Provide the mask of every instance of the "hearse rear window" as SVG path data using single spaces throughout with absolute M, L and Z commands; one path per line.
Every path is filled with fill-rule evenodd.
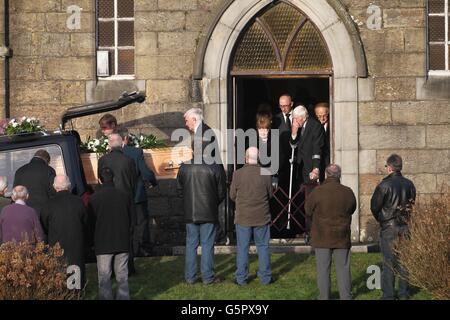
M 14 180 L 14 176 L 17 169 L 29 162 L 37 150 L 42 149 L 46 150 L 50 154 L 51 160 L 50 164 L 55 170 L 57 175 L 60 174 L 67 174 L 64 165 L 64 161 L 61 147 L 55 143 L 51 145 L 39 146 L 31 148 L 19 149 L 8 150 L 4 151 L 0 151 L 0 176 L 7 176 L 8 180 L 8 192 L 11 192 Z

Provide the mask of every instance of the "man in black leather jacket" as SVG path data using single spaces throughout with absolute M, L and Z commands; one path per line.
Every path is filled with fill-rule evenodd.
M 219 204 L 225 199 L 226 193 L 226 182 L 225 173 L 222 166 L 218 164 L 195 163 L 192 159 L 192 163 L 183 163 L 180 168 L 177 178 L 179 196 L 183 197 L 183 201 L 186 225 L 186 249 L 185 272 L 185 279 L 187 283 L 192 284 L 197 280 L 197 249 L 200 243 L 202 248 L 201 261 L 201 270 L 203 283 L 208 284 L 215 283 L 219 281 L 214 274 L 214 243 L 216 232 L 216 223 L 218 222 Z
M 393 270 L 397 270 L 400 274 L 399 285 L 399 299 L 407 299 L 409 295 L 408 290 L 408 283 L 406 279 L 407 273 L 401 266 L 393 251 L 393 243 L 399 238 L 408 237 L 408 226 L 407 224 L 411 207 L 415 200 L 416 194 L 416 190 L 414 184 L 408 179 L 402 176 L 401 172 L 402 168 L 402 158 L 396 154 L 392 154 L 388 158 L 385 166 L 388 174 L 376 188 L 371 200 L 371 211 L 375 218 L 380 224 L 380 245 L 383 256 L 383 268 L 381 278 L 381 287 L 383 294 L 382 299 L 389 300 L 394 299 L 395 283 L 395 276 Z

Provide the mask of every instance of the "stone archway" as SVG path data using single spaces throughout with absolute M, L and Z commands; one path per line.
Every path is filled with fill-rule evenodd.
M 334 161 L 342 166 L 342 182 L 351 188 L 357 196 L 359 192 L 358 177 L 359 169 L 358 144 L 358 78 L 366 76 L 365 60 L 361 58 L 362 49 L 358 44 L 342 17 L 344 10 L 336 10 L 336 3 L 332 6 L 332 0 L 286 0 L 306 14 L 320 31 L 327 45 L 333 64 L 333 83 L 332 98 L 334 131 Z M 227 3 L 223 10 L 215 21 L 209 37 L 200 51 L 201 56 L 196 59 L 202 63 L 201 73 L 205 119 L 211 127 L 219 129 L 222 133 L 220 138 L 221 144 L 222 159 L 226 159 L 226 139 L 228 100 L 229 95 L 228 88 L 229 65 L 231 58 L 232 51 L 240 33 L 251 19 L 262 9 L 273 2 L 273 0 L 240 0 Z M 360 238 L 359 221 L 359 214 L 355 212 L 352 222 L 352 242 L 358 242 Z

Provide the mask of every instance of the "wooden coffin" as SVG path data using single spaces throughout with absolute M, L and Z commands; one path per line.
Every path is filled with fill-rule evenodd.
M 147 165 L 155 174 L 157 179 L 171 179 L 176 178 L 181 162 L 191 159 L 191 149 L 188 147 L 164 147 L 166 148 L 148 149 L 144 149 L 144 157 Z M 86 178 L 88 184 L 97 184 L 98 179 L 97 172 L 99 155 L 95 153 L 84 153 L 80 155 Z

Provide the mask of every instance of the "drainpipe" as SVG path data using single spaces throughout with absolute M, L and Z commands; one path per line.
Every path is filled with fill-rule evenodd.
M 4 57 L 4 115 L 3 113 L 4 118 L 10 118 L 10 77 L 9 60 L 12 55 L 11 49 L 8 47 L 10 46 L 9 39 L 9 0 L 4 0 L 4 45 L 0 49 L 0 57 Z

